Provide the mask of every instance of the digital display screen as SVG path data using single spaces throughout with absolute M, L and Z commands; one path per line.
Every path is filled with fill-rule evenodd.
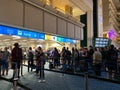
M 108 46 L 109 42 L 109 39 L 105 38 L 96 38 L 95 41 L 95 47 L 103 47 Z

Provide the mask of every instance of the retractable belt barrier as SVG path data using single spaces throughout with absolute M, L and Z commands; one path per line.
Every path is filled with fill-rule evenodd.
M 85 72 L 84 76 L 85 78 L 85 90 L 88 90 L 88 72 Z

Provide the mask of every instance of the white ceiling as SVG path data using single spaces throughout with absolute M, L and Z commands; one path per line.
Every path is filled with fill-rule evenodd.
M 44 43 L 44 40 L 31 39 L 27 38 L 23 38 L 16 36 L 10 36 L 4 35 L 0 35 L 0 46 L 13 46 L 15 42 L 16 44 L 16 42 L 20 43 L 21 46 L 26 46 L 24 47 L 29 46 L 31 46 L 31 44 L 36 45 L 36 44 L 40 44 Z

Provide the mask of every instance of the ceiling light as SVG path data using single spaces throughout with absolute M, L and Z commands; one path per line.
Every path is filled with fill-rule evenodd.
M 5 39 L 2 41 L 9 41 L 11 39 Z
M 12 37 L 15 37 L 12 39 L 20 39 L 22 37 L 13 35 Z
M 3 36 L 3 34 L 0 34 L 0 36 Z
M 26 40 L 21 40 L 24 41 L 28 41 Z

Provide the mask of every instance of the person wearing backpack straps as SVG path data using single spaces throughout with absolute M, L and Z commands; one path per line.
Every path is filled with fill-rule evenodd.
M 29 71 L 29 67 L 31 67 L 31 72 L 32 70 L 33 63 L 34 59 L 33 61 L 34 55 L 32 49 L 32 47 L 29 47 L 28 54 L 28 73 Z
M 5 47 L 3 52 L 2 61 L 2 75 L 4 75 L 5 71 L 7 76 L 8 74 L 8 69 L 9 65 L 8 67 L 8 61 L 10 57 L 10 54 L 8 50 L 7 49 L 9 48 Z
M 12 48 L 11 57 L 12 65 L 13 73 L 13 77 L 10 79 L 14 79 L 15 78 L 15 74 L 18 73 L 17 75 L 19 75 L 16 77 L 20 78 L 20 74 L 19 76 L 20 72 L 20 68 L 23 56 L 22 58 L 23 54 L 22 56 L 22 49 L 20 48 L 18 43 L 15 43 L 14 46 L 13 50 Z M 16 68 L 16 66 L 17 66 L 17 67 Z
M 117 70 L 117 66 L 118 54 L 117 50 L 115 50 L 114 45 L 110 45 L 110 47 L 107 53 L 107 58 L 106 62 L 107 66 L 106 66 L 108 70 L 107 73 L 107 77 L 109 78 L 112 72 L 112 77 L 113 79 Z

